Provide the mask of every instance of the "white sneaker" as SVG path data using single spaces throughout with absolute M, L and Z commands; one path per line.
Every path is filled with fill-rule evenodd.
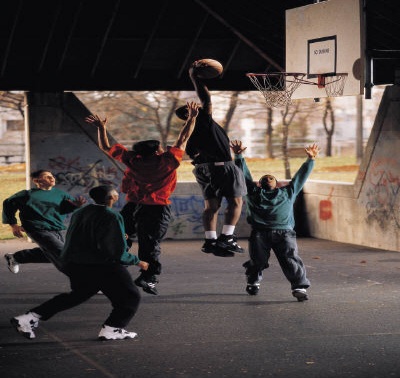
M 25 337 L 29 339 L 31 339 L 35 338 L 35 334 L 33 331 L 33 329 L 38 327 L 39 322 L 39 318 L 34 314 L 32 312 L 28 312 L 28 313 L 15 317 L 10 320 L 11 324 L 15 327 L 17 331 Z
M 7 266 L 11 273 L 17 274 L 19 271 L 19 264 L 15 259 L 13 256 L 13 254 L 8 253 L 4 255 L 4 259 L 5 258 L 7 262 Z
M 103 325 L 101 330 L 98 336 L 100 340 L 111 340 L 132 339 L 138 336 L 137 335 L 137 334 L 133 332 L 129 332 L 124 329 L 120 328 L 116 328 L 105 325 Z
M 292 291 L 292 295 L 300 302 L 307 300 L 308 300 L 307 291 L 306 289 L 302 288 L 298 288 L 293 290 Z

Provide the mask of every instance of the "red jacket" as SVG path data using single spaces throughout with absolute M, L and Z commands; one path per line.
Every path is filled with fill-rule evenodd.
M 122 190 L 128 195 L 126 197 L 127 201 L 143 204 L 154 205 L 166 205 L 171 203 L 169 197 L 175 189 L 177 180 L 177 174 L 176 170 L 179 166 L 182 160 L 185 151 L 175 147 L 167 146 L 167 151 L 159 155 L 154 155 L 144 158 L 127 149 L 122 144 L 115 144 L 110 148 L 109 155 L 116 160 L 121 162 L 126 165 L 128 169 L 125 173 L 123 181 Z

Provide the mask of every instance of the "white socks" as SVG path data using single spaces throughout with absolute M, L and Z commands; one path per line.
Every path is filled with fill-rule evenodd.
M 233 225 L 223 225 L 222 232 L 222 234 L 227 235 L 233 235 L 235 228 L 235 226 Z M 205 238 L 208 239 L 217 239 L 217 232 L 215 231 L 205 231 Z
M 227 235 L 233 235 L 235 228 L 235 226 L 233 225 L 223 225 L 222 232 L 222 234 Z
M 208 239 L 217 239 L 217 235 L 216 231 L 205 231 L 205 238 Z

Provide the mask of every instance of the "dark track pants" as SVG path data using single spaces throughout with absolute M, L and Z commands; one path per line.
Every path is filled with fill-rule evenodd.
M 285 276 L 290 283 L 292 290 L 298 288 L 307 288 L 311 285 L 306 275 L 306 269 L 301 258 L 298 254 L 296 235 L 295 231 L 291 230 L 257 230 L 253 229 L 249 239 L 249 249 L 250 261 L 245 263 L 246 270 L 246 274 L 252 281 L 261 275 L 263 270 L 269 267 L 269 261 L 271 249 L 274 251 L 280 266 Z
M 57 295 L 51 299 L 30 310 L 31 311 L 41 315 L 41 320 L 45 320 L 49 319 L 57 313 L 76 306 L 86 301 L 96 294 L 100 291 L 111 301 L 112 307 L 112 311 L 104 323 L 109 326 L 119 328 L 123 328 L 128 324 L 135 314 L 138 308 L 140 301 L 140 294 L 137 288 L 134 284 L 131 276 L 126 267 L 118 263 L 98 265 L 90 265 L 72 264 L 67 266 L 66 270 L 70 280 L 71 288 L 71 292 Z
M 149 276 L 154 275 L 160 275 L 162 267 L 160 261 L 161 248 L 160 245 L 162 240 L 166 235 L 171 217 L 171 210 L 169 205 L 145 205 L 139 204 L 137 208 L 135 215 L 137 223 L 138 252 L 138 256 L 140 260 L 148 262 L 149 266 L 148 270 L 141 273 Z

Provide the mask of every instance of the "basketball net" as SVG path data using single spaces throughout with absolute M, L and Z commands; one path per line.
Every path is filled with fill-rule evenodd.
M 261 92 L 264 97 L 268 107 L 277 107 L 289 105 L 291 104 L 291 98 L 293 93 L 303 82 L 303 77 L 307 74 L 301 73 L 294 73 L 278 72 L 276 73 L 261 74 L 255 73 L 250 73 L 246 74 L 257 89 Z
M 330 97 L 342 96 L 343 94 L 345 83 L 347 79 L 348 75 L 347 73 L 336 73 L 336 75 L 334 76 L 328 76 L 324 77 L 324 86 L 327 96 Z
M 312 82 L 303 78 L 307 75 L 304 73 L 298 73 L 276 72 L 274 73 L 250 73 L 246 74 L 257 89 L 261 92 L 269 108 L 270 107 L 280 107 L 290 105 L 292 100 L 291 98 L 293 93 L 301 84 L 312 85 L 316 85 L 321 89 L 325 88 L 325 90 L 327 97 L 335 97 L 343 95 L 344 87 L 348 74 L 346 73 L 337 73 L 333 76 L 318 75 L 318 82 Z

